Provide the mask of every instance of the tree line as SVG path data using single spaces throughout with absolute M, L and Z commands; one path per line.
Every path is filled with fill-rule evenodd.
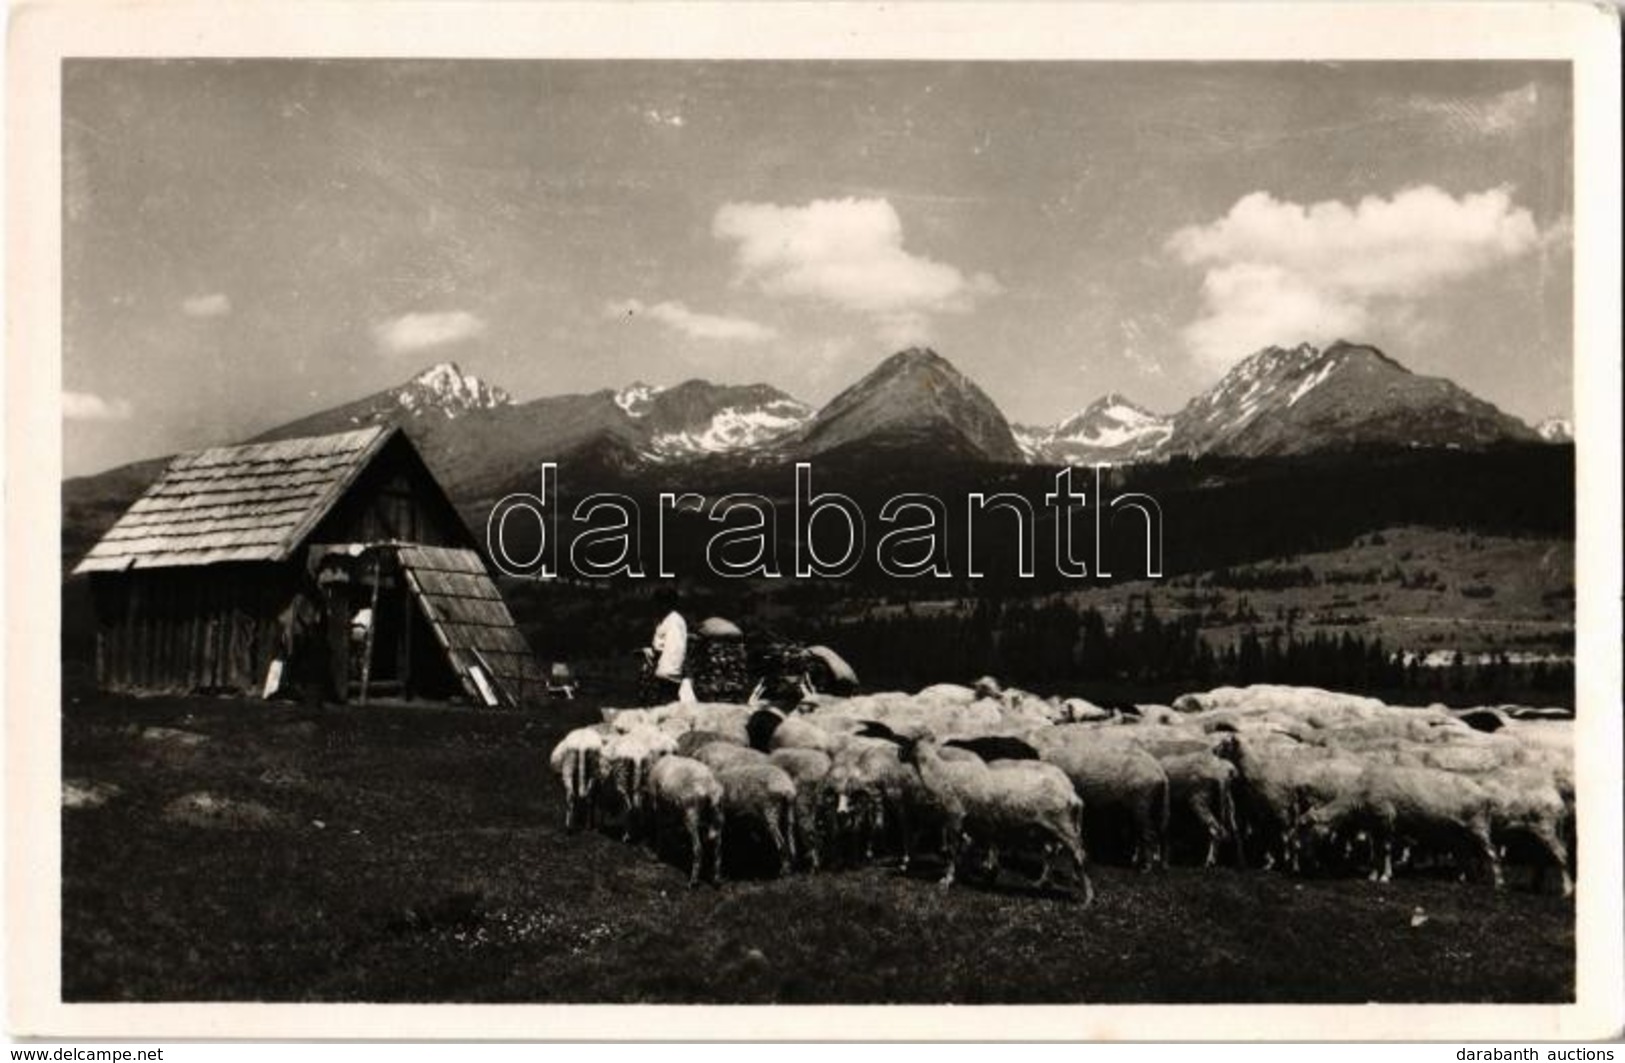
M 1222 644 L 1204 637 L 1199 615 L 1160 616 L 1144 597 L 1136 597 L 1115 617 L 1059 599 L 1036 601 L 974 599 L 947 609 L 919 610 L 908 604 L 841 623 L 823 636 L 852 661 L 869 688 L 910 687 L 942 680 L 964 681 L 985 674 L 1034 690 L 1077 690 L 1081 685 L 1130 691 L 1274 683 L 1315 686 L 1392 698 L 1479 703 L 1520 700 L 1569 705 L 1573 702 L 1573 662 L 1554 659 L 1516 660 L 1503 651 L 1481 659 L 1456 653 L 1445 666 L 1428 666 L 1417 656 L 1384 645 L 1382 638 L 1353 631 L 1302 630 L 1292 625 L 1252 625 Z

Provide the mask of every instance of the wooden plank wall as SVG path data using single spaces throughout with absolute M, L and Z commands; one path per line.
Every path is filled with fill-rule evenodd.
M 287 598 L 288 576 L 280 565 L 230 565 L 99 574 L 92 577 L 97 616 L 97 675 L 103 689 L 134 693 L 175 693 L 208 692 L 255 694 L 261 690 L 267 665 L 278 647 L 277 615 Z

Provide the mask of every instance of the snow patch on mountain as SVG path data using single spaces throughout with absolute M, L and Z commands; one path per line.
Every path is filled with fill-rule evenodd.
M 1038 427 L 1016 424 L 1011 425 L 1012 434 L 1025 459 L 1030 462 L 1041 461 L 1053 432 L 1052 428 Z
M 1293 390 L 1286 403 L 1288 407 L 1295 405 L 1301 398 L 1320 384 L 1327 378 L 1335 367 L 1336 363 L 1329 359 L 1302 380 Z
M 616 392 L 614 398 L 615 403 L 629 416 L 635 419 L 645 416 L 653 399 L 665 389 L 659 386 L 648 385 L 641 382 L 634 383 Z
M 1553 443 L 1571 442 L 1575 436 L 1571 419 L 1555 416 L 1544 419 L 1535 426 L 1535 430 L 1542 440 Z
M 794 399 L 780 399 L 759 406 L 743 408 L 730 405 L 718 410 L 703 429 L 659 434 L 650 441 L 649 451 L 652 455 L 663 460 L 695 455 L 729 453 L 754 448 L 802 426 L 811 415 L 812 409 Z

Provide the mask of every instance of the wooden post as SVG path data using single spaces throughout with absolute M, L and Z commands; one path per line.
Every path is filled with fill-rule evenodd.
M 360 703 L 363 707 L 367 704 L 372 662 L 373 650 L 378 619 L 377 614 L 380 589 L 380 573 L 381 561 L 375 553 L 372 569 L 372 581 L 369 611 L 369 622 L 364 640 L 360 696 Z
M 412 629 L 415 612 L 415 605 L 411 588 L 405 577 L 405 567 L 397 556 L 397 587 L 401 603 L 401 627 L 398 654 L 398 668 L 403 698 L 410 700 L 415 697 L 414 672 L 412 653 Z

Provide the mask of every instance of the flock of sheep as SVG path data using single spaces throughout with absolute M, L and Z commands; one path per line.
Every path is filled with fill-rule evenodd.
M 791 712 L 749 705 L 682 703 L 608 713 L 609 722 L 572 731 L 554 748 L 550 765 L 565 787 L 567 828 L 604 824 L 656 847 L 685 843 L 691 883 L 722 881 L 724 840 L 783 874 L 895 858 L 903 868 L 924 855 L 940 861 L 944 887 L 963 869 L 996 876 L 1003 861 L 1035 869 L 1039 886 L 1061 873 L 1074 896 L 1094 898 L 1085 854 L 1149 869 L 1182 857 L 1211 866 L 1225 853 L 1238 864 L 1389 879 L 1397 863 L 1445 865 L 1500 887 L 1506 854 L 1558 873 L 1565 896 L 1572 892 L 1573 812 L 1572 721 L 1544 719 L 1542 710 L 1398 708 L 1367 698 L 1297 687 L 1255 686 L 1184 695 L 1171 706 L 1097 706 L 1076 698 L 1042 698 L 983 679 L 974 688 L 942 683 L 913 694 L 810 695 Z

